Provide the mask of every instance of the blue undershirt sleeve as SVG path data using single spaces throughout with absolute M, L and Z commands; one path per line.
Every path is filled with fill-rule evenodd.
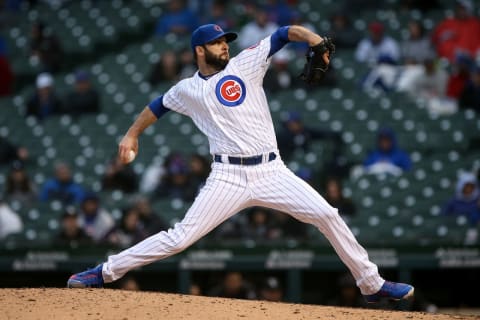
M 283 26 L 276 30 L 271 36 L 270 41 L 271 39 L 271 44 L 270 51 L 268 55 L 268 59 L 270 57 L 281 49 L 288 43 L 290 42 L 289 38 L 288 37 L 288 31 L 290 27 L 291 26 Z
M 162 116 L 169 111 L 171 110 L 167 108 L 166 108 L 163 103 L 163 95 L 161 95 L 161 96 L 152 101 L 148 106 L 157 118 L 163 117 Z

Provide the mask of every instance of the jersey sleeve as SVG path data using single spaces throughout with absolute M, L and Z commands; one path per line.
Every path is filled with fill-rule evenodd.
M 271 62 L 271 56 L 282 48 L 286 44 L 289 42 L 288 37 L 288 26 L 279 28 L 279 29 L 271 35 L 265 38 L 258 43 L 242 51 L 235 57 L 236 65 L 243 76 L 252 81 L 263 82 L 263 78 Z
M 181 94 L 180 96 L 182 82 L 180 82 L 174 86 L 167 91 L 163 96 L 163 105 L 164 107 L 179 113 L 185 115 L 189 116 L 188 109 L 186 108 L 184 103 L 182 103 Z

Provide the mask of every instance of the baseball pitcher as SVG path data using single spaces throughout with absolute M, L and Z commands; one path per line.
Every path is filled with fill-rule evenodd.
M 367 252 L 357 241 L 334 207 L 328 204 L 322 196 L 285 166 L 278 151 L 274 128 L 262 82 L 274 54 L 290 42 L 307 42 L 310 48 L 306 54 L 306 62 L 301 78 L 308 83 L 315 84 L 321 79 L 328 67 L 331 55 L 335 48 L 332 41 L 297 25 L 281 27 L 275 32 L 255 45 L 243 50 L 235 57 L 229 56 L 229 43 L 237 38 L 237 34 L 223 31 L 218 25 L 209 24 L 198 27 L 192 34 L 191 45 L 199 70 L 190 78 L 180 81 L 161 96 L 152 101 L 139 115 L 120 142 L 118 154 L 121 160 L 126 163 L 132 160 L 131 151 L 138 153 L 138 139 L 142 132 L 166 113 L 172 111 L 188 116 L 208 138 L 213 161 L 211 173 L 183 220 L 167 231 L 160 232 L 117 254 L 109 256 L 107 261 L 94 268 L 71 276 L 66 285 L 73 288 L 100 287 L 105 283 L 112 282 L 124 276 L 128 271 L 181 252 L 237 212 L 250 206 L 262 206 L 288 213 L 300 221 L 312 224 L 325 235 L 341 259 L 352 273 L 358 286 L 368 302 L 376 302 L 383 298 L 404 299 L 413 295 L 414 289 L 411 285 L 386 281 L 380 276 L 376 265 L 370 261 Z

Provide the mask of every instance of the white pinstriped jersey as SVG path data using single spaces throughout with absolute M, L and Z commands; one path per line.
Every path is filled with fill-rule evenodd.
M 369 260 L 367 252 L 363 249 L 338 213 L 318 192 L 288 169 L 279 157 L 273 160 L 254 165 L 240 165 L 223 162 L 214 162 L 208 179 L 183 219 L 167 231 L 159 232 L 130 248 L 108 258 L 102 269 L 102 275 L 106 283 L 120 278 L 131 269 L 168 257 L 185 249 L 239 211 L 252 206 L 262 206 L 285 212 L 301 221 L 312 224 L 326 236 L 342 260 L 351 271 L 362 294 L 370 295 L 378 291 L 385 281 L 378 273 L 378 267 Z M 149 105 L 157 118 L 170 109 L 191 117 L 200 130 L 209 138 L 211 154 L 250 156 L 278 150 L 273 125 L 263 87 L 263 78 L 270 62 L 269 54 L 279 50 L 284 43 L 287 29 L 273 35 L 263 40 L 256 46 L 246 49 L 230 60 L 225 69 L 207 79 L 196 73 L 193 77 L 180 82 L 169 90 L 163 97 L 159 97 Z
M 262 86 L 264 76 L 270 63 L 271 57 L 267 58 L 270 50 L 270 36 L 263 40 L 257 45 L 242 51 L 235 57 L 231 58 L 225 69 L 207 79 L 202 78 L 197 71 L 193 77 L 181 81 L 164 94 L 163 101 L 165 107 L 190 117 L 201 131 L 208 137 L 211 153 L 242 156 L 256 155 L 277 150 L 277 145 L 274 128 L 264 90 Z

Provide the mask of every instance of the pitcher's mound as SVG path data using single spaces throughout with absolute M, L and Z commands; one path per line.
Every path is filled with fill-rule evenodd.
M 149 292 L 136 292 L 107 289 L 63 289 L 47 288 L 43 289 L 33 288 L 31 289 L 0 289 L 0 313 L 2 319 L 45 319 L 49 320 L 60 319 L 81 320 L 106 319 L 124 320 L 163 319 L 171 320 L 178 319 L 212 320 L 223 319 L 229 320 L 236 319 L 274 320 L 319 319 L 371 319 L 378 320 L 421 319 L 425 320 L 464 319 L 474 319 L 474 317 L 463 316 L 434 315 L 422 313 L 400 312 L 342 308 L 282 303 L 273 303 L 261 301 L 227 299 Z

